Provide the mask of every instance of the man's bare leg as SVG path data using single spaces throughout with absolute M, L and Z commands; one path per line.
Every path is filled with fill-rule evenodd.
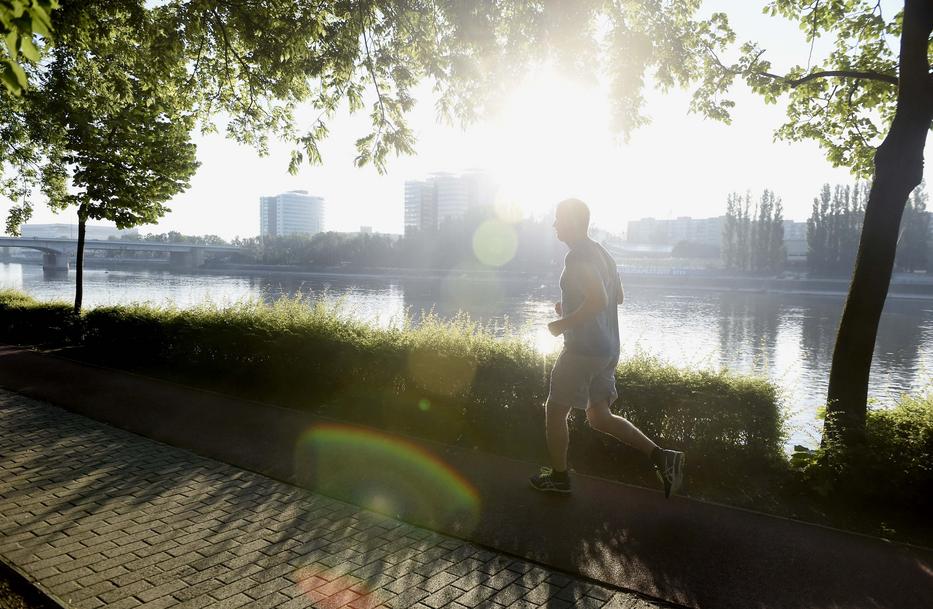
M 546 405 L 546 439 L 553 469 L 559 472 L 567 472 L 567 454 L 569 443 L 569 431 L 567 419 L 572 407 L 553 403 L 549 401 Z
M 655 450 L 659 448 L 657 444 L 651 440 L 628 420 L 610 412 L 608 400 L 595 402 L 589 402 L 586 412 L 588 422 L 593 429 L 612 436 L 651 458 Z
M 648 456 L 657 471 L 664 485 L 665 497 L 669 497 L 672 492 L 676 492 L 682 484 L 684 456 L 682 452 L 662 449 L 629 421 L 623 417 L 614 414 L 610 411 L 608 400 L 597 402 L 589 402 L 587 410 L 587 418 L 590 425 L 593 429 L 612 436 Z
M 549 400 L 546 404 L 546 441 L 552 464 L 552 469 L 545 468 L 537 475 L 531 477 L 530 482 L 532 487 L 539 491 L 566 494 L 571 493 L 571 488 L 567 470 L 567 452 L 569 444 L 569 432 L 567 420 L 571 407 L 557 404 Z

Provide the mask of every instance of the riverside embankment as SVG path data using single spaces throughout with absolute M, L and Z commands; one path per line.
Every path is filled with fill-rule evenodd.
M 92 258 L 85 258 L 86 267 L 93 269 L 127 269 L 160 271 L 172 273 L 214 275 L 218 276 L 233 275 L 262 277 L 422 279 L 439 280 L 453 277 L 474 281 L 521 282 L 532 284 L 553 283 L 557 278 L 556 273 L 532 273 L 487 269 L 452 269 L 373 267 L 310 267 L 306 265 L 274 265 L 223 263 L 210 262 L 201 267 L 182 271 L 172 268 L 167 260 L 151 260 L 128 258 Z M 705 291 L 750 292 L 836 296 L 843 296 L 848 292 L 849 279 L 844 277 L 809 277 L 802 273 L 774 277 L 728 274 L 715 271 L 679 269 L 623 269 L 621 273 L 626 285 Z M 887 297 L 910 299 L 933 299 L 933 276 L 927 273 L 919 274 L 895 273 Z M 13 263 L 35 265 L 40 261 L 29 258 L 12 258 Z

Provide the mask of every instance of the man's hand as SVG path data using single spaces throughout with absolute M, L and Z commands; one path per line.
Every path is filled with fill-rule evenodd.
M 556 337 L 562 334 L 565 330 L 565 325 L 564 320 L 556 320 L 548 323 L 548 329 L 551 334 Z
M 563 317 L 561 301 L 560 303 L 559 301 L 555 303 L 554 308 L 557 315 L 561 317 Z

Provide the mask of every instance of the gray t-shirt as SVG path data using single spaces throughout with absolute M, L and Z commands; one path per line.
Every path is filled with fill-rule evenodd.
M 584 298 L 582 275 L 587 272 L 594 273 L 602 282 L 608 298 L 608 305 L 593 318 L 575 327 L 564 332 L 564 347 L 566 351 L 583 355 L 606 356 L 618 356 L 620 347 L 618 319 L 618 304 L 622 301 L 621 286 L 618 278 L 616 264 L 609 253 L 599 244 L 590 239 L 586 238 L 571 249 L 565 257 L 564 268 L 560 278 L 562 312 L 564 316 L 568 316 L 581 306 Z

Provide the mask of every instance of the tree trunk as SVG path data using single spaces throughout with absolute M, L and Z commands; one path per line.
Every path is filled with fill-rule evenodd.
M 923 173 L 923 153 L 927 134 L 933 121 L 933 84 L 927 56 L 928 42 L 933 26 L 933 3 L 928 0 L 906 0 L 899 61 L 899 76 L 896 112 L 889 133 L 875 154 L 875 168 L 852 280 L 840 323 L 831 366 L 823 444 L 838 443 L 845 447 L 857 446 L 864 438 L 869 374 L 878 326 L 892 275 L 901 218 L 911 191 L 920 184 Z
M 76 283 L 74 307 L 75 314 L 79 314 L 81 310 L 83 293 L 83 271 L 84 249 L 87 217 L 86 206 L 82 204 L 79 208 L 78 213 L 78 238 L 76 256 Z

